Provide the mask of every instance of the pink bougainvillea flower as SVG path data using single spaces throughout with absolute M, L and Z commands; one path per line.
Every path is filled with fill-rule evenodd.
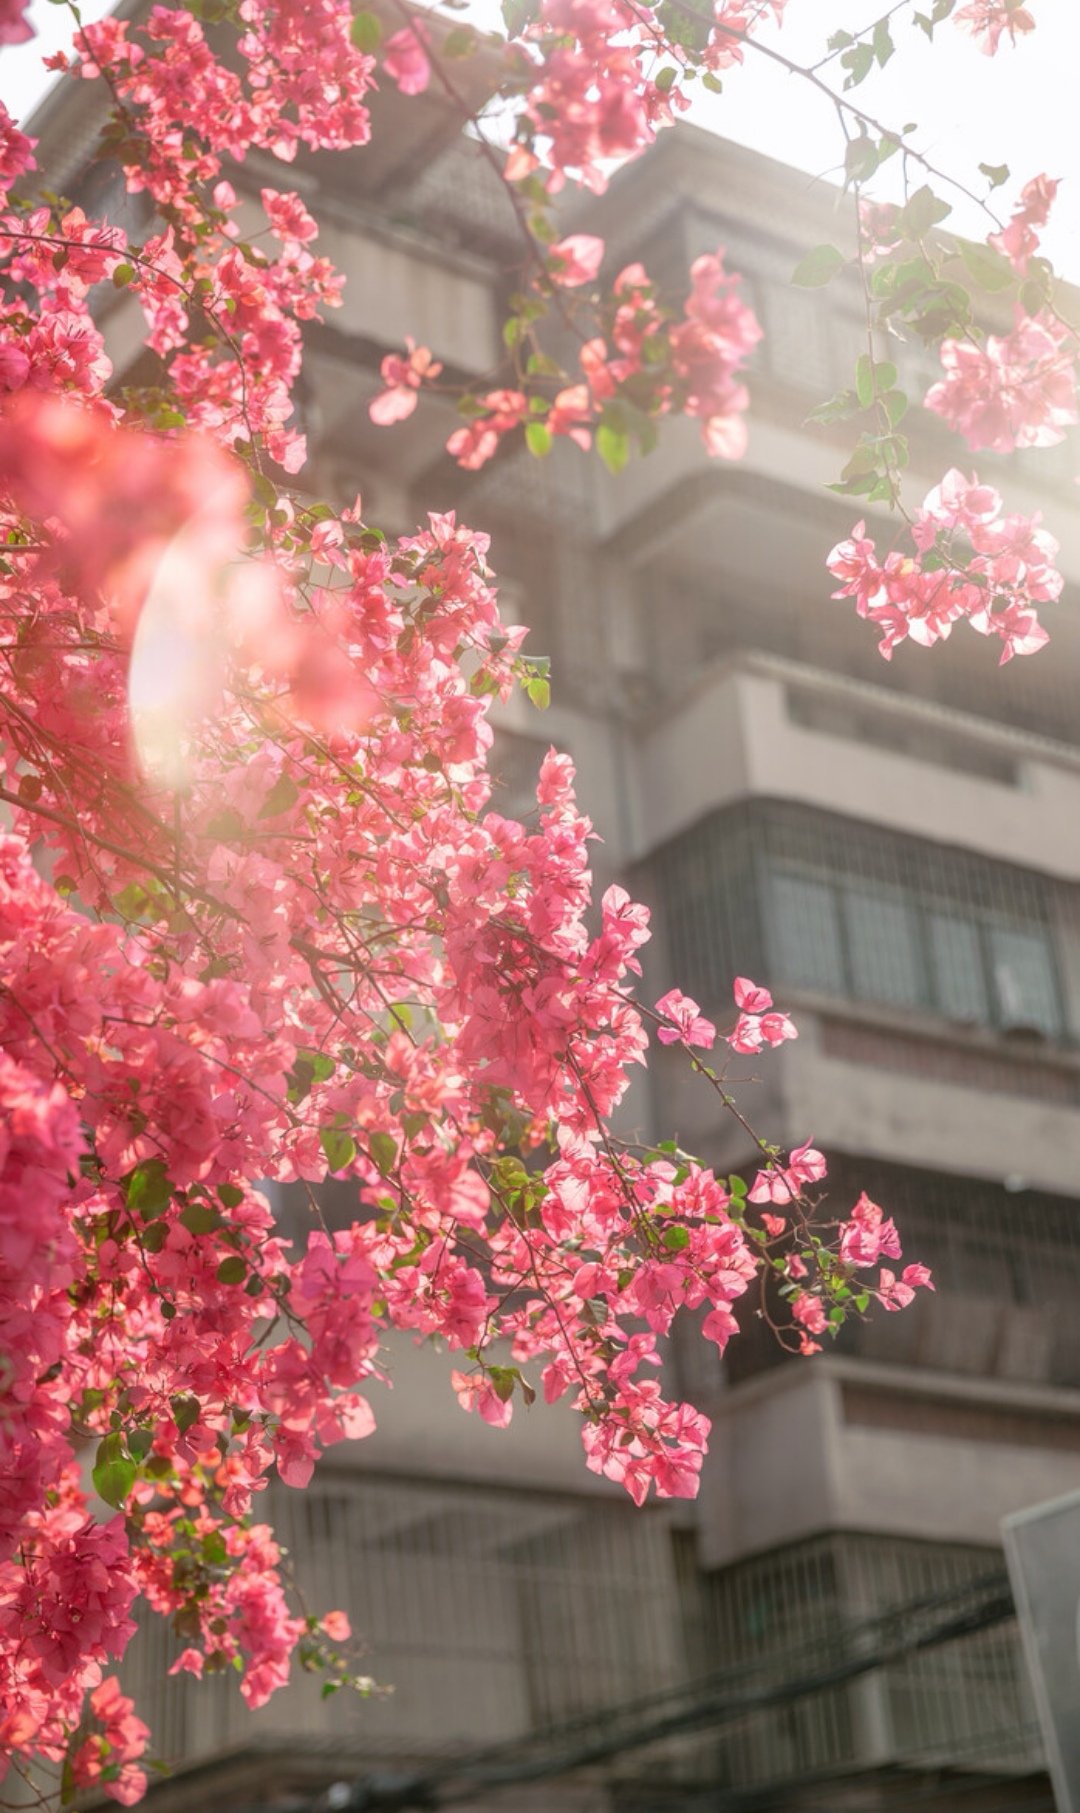
M 770 1165 L 758 1172 L 755 1182 L 748 1195 L 748 1200 L 757 1204 L 768 1202 L 782 1206 L 800 1195 L 806 1186 L 820 1181 L 826 1174 L 827 1166 L 823 1155 L 811 1145 L 809 1140 L 791 1152 L 786 1165 Z
M 885 1309 L 895 1311 L 905 1308 L 913 1301 L 916 1290 L 920 1288 L 935 1289 L 929 1269 L 921 1264 L 912 1264 L 905 1267 L 899 1280 L 889 1268 L 882 1267 L 875 1295 Z
M 443 369 L 441 363 L 435 360 L 429 348 L 416 345 L 411 338 L 406 338 L 407 357 L 403 359 L 397 354 L 387 355 L 382 361 L 380 369 L 383 380 L 388 387 L 369 403 L 370 420 L 383 427 L 408 418 L 415 410 L 421 385 L 436 380 Z
M 656 1003 L 656 1012 L 673 1023 L 658 1027 L 656 1036 L 661 1043 L 669 1045 L 678 1042 L 710 1048 L 716 1040 L 716 1027 L 701 1014 L 696 1001 L 673 988 Z
M 896 1258 L 901 1256 L 899 1237 L 894 1222 L 884 1216 L 882 1209 L 863 1192 L 852 1211 L 850 1220 L 842 1224 L 839 1231 L 839 1255 L 844 1263 L 855 1266 L 867 1266 L 876 1263 L 881 1256 Z
M 981 41 L 980 47 L 986 55 L 995 55 L 1004 35 L 1015 45 L 1017 38 L 1035 29 L 1036 21 L 1028 7 L 1018 4 L 1016 0 L 971 0 L 953 15 L 956 23 L 963 26 Z
M 26 42 L 34 37 L 35 31 L 28 17 L 28 0 L 0 0 L 0 44 L 14 45 Z
M 758 1052 L 766 1045 L 774 1046 L 797 1037 L 797 1030 L 788 1016 L 775 1010 L 771 994 L 745 977 L 737 977 L 734 984 L 735 1001 L 740 1013 L 735 1029 L 724 1037 L 731 1048 L 739 1053 L 750 1054 Z
M 399 30 L 386 41 L 382 57 L 382 66 L 386 73 L 397 85 L 401 92 L 408 96 L 415 96 L 425 91 L 429 84 L 431 67 L 425 47 L 427 32 L 421 21 L 415 21 L 412 25 Z
M 550 247 L 547 255 L 549 275 L 554 283 L 567 288 L 580 286 L 596 280 L 604 254 L 604 240 L 592 235 L 576 234 L 558 242 Z
M 913 554 L 894 547 L 881 563 L 862 523 L 857 524 L 850 539 L 833 549 L 826 564 L 842 583 L 834 598 L 855 597 L 857 613 L 873 622 L 881 632 L 880 652 L 887 659 L 907 636 L 926 648 L 948 637 L 954 624 L 964 618 L 977 633 L 1001 638 L 1001 662 L 1035 651 L 1049 639 L 1038 618 L 1038 605 L 1060 598 L 1065 580 L 1054 564 L 1059 544 L 1041 526 L 1041 517 L 1002 516 L 1003 500 L 995 490 L 953 469 L 928 495 L 912 522 Z M 932 556 L 924 567 L 923 553 Z

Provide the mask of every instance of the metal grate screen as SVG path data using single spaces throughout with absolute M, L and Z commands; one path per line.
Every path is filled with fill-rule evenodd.
M 1017 1628 L 1012 1621 L 909 1656 L 847 1685 L 800 1695 L 788 1705 L 751 1712 L 718 1740 L 720 1778 L 733 1787 L 796 1780 L 825 1769 L 890 1764 L 915 1767 L 939 1762 L 980 1771 L 1022 1771 L 1040 1766 L 1034 1711 L 1029 1701 Z M 710 1576 L 704 1592 L 712 1649 L 727 1665 L 776 1662 L 778 1670 L 812 1673 L 814 1638 L 975 1580 L 1002 1567 L 1000 1554 L 982 1548 L 850 1534 L 822 1537 L 736 1565 Z
M 669 940 L 672 973 L 686 990 L 708 1003 L 726 999 L 733 974 L 760 976 L 771 986 L 807 990 L 834 997 L 932 1013 L 960 1024 L 1034 1033 L 1059 1042 L 1068 1035 L 1056 926 L 1063 889 L 1029 871 L 834 815 L 757 801 L 714 813 L 655 853 L 651 861 Z
M 256 1715 L 245 1711 L 234 1679 L 166 1679 L 165 1670 L 182 1645 L 159 1618 L 149 1618 L 131 1646 L 124 1671 L 152 1728 L 155 1752 L 169 1763 L 187 1762 L 253 1738 L 340 1745 L 373 1756 L 419 1757 L 522 1736 L 568 1717 L 661 1691 L 686 1675 L 668 1520 L 624 1506 L 530 1491 L 329 1473 L 302 1494 L 271 1486 L 269 1513 L 279 1539 L 293 1557 L 305 1604 L 313 1612 L 344 1608 L 369 1653 L 359 1665 L 392 1691 L 364 1701 L 346 1692 L 321 1702 L 318 1679 L 301 1675 Z

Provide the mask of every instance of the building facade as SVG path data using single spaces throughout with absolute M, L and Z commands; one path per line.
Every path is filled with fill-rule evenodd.
M 887 665 L 849 602 L 832 602 L 823 557 L 859 511 L 823 489 L 839 464 L 837 431 L 804 425 L 809 408 L 845 383 L 860 303 L 838 285 L 831 311 L 788 281 L 800 254 L 837 231 L 832 190 L 690 128 L 670 131 L 602 195 L 574 203 L 572 227 L 604 235 L 613 269 L 638 257 L 662 284 L 723 243 L 767 331 L 754 366 L 750 454 L 736 467 L 708 463 L 691 423 L 670 424 L 658 451 L 615 478 L 565 444 L 543 463 L 506 451 L 478 476 L 459 472 L 442 451 L 450 422 L 435 402 L 389 433 L 367 419 L 381 357 L 411 331 L 457 376 L 497 372 L 501 297 L 513 284 L 514 224 L 496 180 L 436 93 L 405 102 L 380 95 L 370 149 L 297 163 L 294 180 L 322 224 L 321 247 L 348 276 L 344 310 L 311 331 L 302 404 L 315 453 L 312 487 L 343 501 L 362 491 L 369 520 L 402 531 L 433 506 L 490 530 L 506 617 L 531 625 L 530 651 L 552 656 L 555 701 L 544 719 L 519 700 L 500 712 L 495 764 L 503 809 L 526 808 L 530 780 L 550 740 L 574 754 L 585 804 L 602 832 L 597 875 L 624 879 L 654 907 L 651 999 L 675 981 L 722 1021 L 738 972 L 768 983 L 801 1035 L 761 1065 L 732 1065 L 740 1103 L 767 1137 L 789 1147 L 810 1137 L 828 1155 L 838 1213 L 865 1187 L 899 1221 L 907 1256 L 932 1265 L 938 1288 L 905 1313 L 854 1326 L 814 1362 L 785 1361 L 752 1311 L 723 1364 L 689 1330 L 669 1355 L 680 1385 L 713 1419 L 712 1449 L 697 1503 L 635 1510 L 585 1470 L 573 1418 L 538 1408 L 498 1433 L 456 1410 L 441 1359 L 400 1340 L 389 1349 L 393 1390 L 372 1392 L 380 1431 L 352 1452 L 337 1449 L 304 1495 L 273 1489 L 273 1513 L 312 1606 L 344 1605 L 387 1692 L 345 1704 L 303 1678 L 255 1716 L 219 1683 L 166 1679 L 168 1633 L 142 1632 L 128 1664 L 171 1776 L 151 1796 L 160 1810 L 304 1807 L 331 1783 L 364 1779 L 367 1806 L 441 1805 L 615 1813 L 691 1808 L 1003 1810 L 1052 1806 L 1013 1620 L 976 1611 L 1000 1593 L 1000 1518 L 1080 1484 L 1080 1042 L 1080 520 L 1068 445 L 1014 461 L 1005 482 L 1012 508 L 1044 508 L 1063 544 L 1066 598 L 1046 614 L 1051 648 L 999 671 L 993 648 L 964 629 L 930 653 L 905 644 Z M 684 1068 L 659 1051 L 625 1118 L 727 1170 L 753 1165 L 746 1137 Z M 86 162 L 99 124 L 95 84 L 46 100 L 34 125 L 51 187 L 101 206 L 111 174 Z M 102 323 L 116 367 L 130 369 L 139 345 L 132 301 L 116 294 Z M 929 421 L 914 447 L 913 497 L 961 452 Z M 969 1605 L 971 1629 L 918 1648 L 911 1630 Z M 926 388 L 928 356 L 900 346 L 901 385 Z

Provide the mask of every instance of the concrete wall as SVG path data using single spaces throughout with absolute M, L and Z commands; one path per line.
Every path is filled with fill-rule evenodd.
M 826 1356 L 804 1364 L 792 1363 L 710 1403 L 713 1431 L 698 1524 L 701 1561 L 711 1568 L 828 1530 L 868 1531 L 947 1542 L 997 1544 L 1001 1519 L 1011 1512 L 1075 1489 L 1080 1468 L 1080 1392 L 1047 1391 L 881 1367 Z

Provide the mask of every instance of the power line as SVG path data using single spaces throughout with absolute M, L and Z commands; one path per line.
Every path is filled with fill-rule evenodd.
M 369 1773 L 352 1782 L 338 1782 L 305 1806 L 302 1813 L 373 1813 L 449 1807 L 502 1788 L 560 1776 L 683 1734 L 722 1727 L 751 1712 L 778 1707 L 844 1684 L 908 1656 L 988 1629 L 1016 1615 L 1007 1575 L 998 1570 L 948 1590 L 917 1599 L 860 1622 L 841 1624 L 786 1656 L 787 1671 L 777 1677 L 774 1663 L 748 1663 L 659 1694 L 586 1714 L 510 1742 L 460 1755 L 426 1771 Z

